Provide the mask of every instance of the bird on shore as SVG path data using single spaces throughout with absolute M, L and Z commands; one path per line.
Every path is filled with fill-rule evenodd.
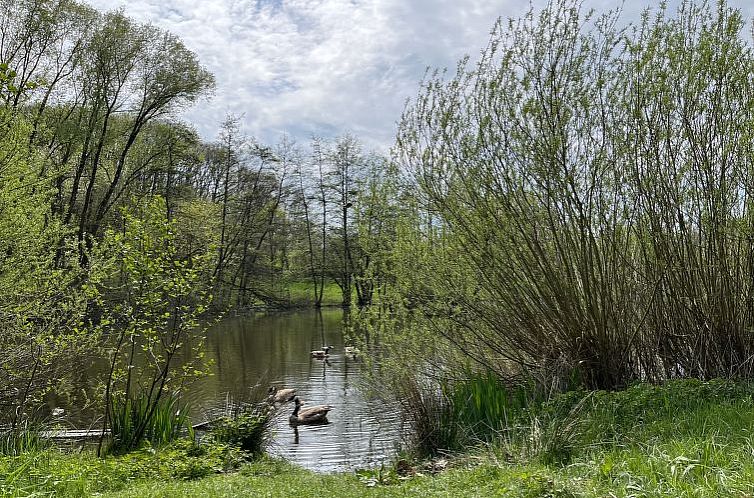
M 304 404 L 297 395 L 294 399 L 295 406 L 294 410 L 289 419 L 290 423 L 294 425 L 326 423 L 328 412 L 334 408 L 330 405 L 318 405 L 300 409 Z
M 268 398 L 274 403 L 284 403 L 293 400 L 295 396 L 295 389 L 291 388 L 283 389 L 279 389 L 275 386 L 271 386 L 268 391 Z
M 315 358 L 319 358 L 321 359 L 326 358 L 329 354 L 330 349 L 333 347 L 329 346 L 325 346 L 320 350 L 315 350 L 311 351 L 311 356 Z

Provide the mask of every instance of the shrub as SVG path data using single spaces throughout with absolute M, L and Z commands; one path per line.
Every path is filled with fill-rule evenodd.
M 262 454 L 269 440 L 269 436 L 273 418 L 272 412 L 261 404 L 256 407 L 251 408 L 234 415 L 223 417 L 216 422 L 216 426 L 212 432 L 212 436 L 216 442 L 228 444 L 239 448 L 243 451 L 256 456 Z

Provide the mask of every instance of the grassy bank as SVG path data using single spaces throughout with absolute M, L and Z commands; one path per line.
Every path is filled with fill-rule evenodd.
M 314 302 L 314 291 L 311 283 L 305 282 L 289 282 L 286 287 L 287 296 L 291 306 L 298 307 L 311 306 Z M 343 301 L 342 292 L 338 286 L 332 282 L 328 282 L 323 289 L 322 306 L 341 306 Z
M 747 383 L 679 381 L 660 387 L 636 386 L 622 392 L 568 393 L 516 416 L 518 420 L 494 445 L 475 448 L 446 459 L 447 463 L 405 463 L 378 471 L 331 475 L 315 474 L 267 457 L 245 464 L 239 451 L 223 445 L 200 447 L 184 441 L 159 451 L 144 450 L 119 457 L 98 459 L 88 453 L 66 454 L 55 449 L 0 459 L 1 490 L 5 495 L 116 496 L 321 496 L 344 497 L 371 496 L 659 496 L 752 496 L 754 492 L 754 388 Z

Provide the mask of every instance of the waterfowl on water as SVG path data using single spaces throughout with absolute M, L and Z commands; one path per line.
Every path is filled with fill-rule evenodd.
M 333 348 L 330 346 L 326 346 L 321 350 L 315 350 L 311 351 L 311 356 L 317 358 L 324 358 L 328 356 L 329 354 L 329 350 Z
M 302 424 L 314 424 L 327 422 L 327 413 L 334 408 L 330 405 L 318 405 L 301 409 L 301 407 L 304 403 L 297 397 L 294 397 L 295 407 L 293 412 L 289 419 L 290 423 L 295 425 Z
M 348 356 L 352 356 L 354 359 L 361 353 L 359 349 L 353 346 L 346 346 L 344 349 L 345 354 Z
M 295 389 L 290 388 L 286 389 L 279 389 L 275 386 L 271 386 L 268 391 L 268 396 L 272 402 L 277 403 L 282 403 L 293 400 L 295 396 Z

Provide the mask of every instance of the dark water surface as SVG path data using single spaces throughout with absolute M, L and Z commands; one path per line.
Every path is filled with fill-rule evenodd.
M 397 410 L 376 399 L 366 399 L 362 373 L 364 363 L 345 356 L 343 346 L 343 310 L 325 310 L 320 312 L 306 311 L 226 318 L 208 330 L 206 355 L 214 361 L 213 375 L 198 381 L 191 387 L 192 405 L 208 406 L 218 401 L 218 395 L 228 392 L 236 399 L 243 399 L 251 387 L 264 379 L 264 385 L 274 384 L 280 388 L 295 388 L 298 395 L 310 405 L 328 404 L 334 407 L 328 415 L 328 425 L 290 427 L 288 418 L 293 410 L 293 403 L 283 404 L 275 426 L 273 444 L 269 451 L 307 468 L 322 472 L 338 471 L 378 465 L 393 453 L 400 437 L 400 418 Z M 334 346 L 327 361 L 311 358 L 310 351 L 321 349 L 324 344 Z
M 344 356 L 344 312 L 339 309 L 332 310 L 261 314 L 225 318 L 208 329 L 205 352 L 208 359 L 212 360 L 211 375 L 194 381 L 184 392 L 192 409 L 194 424 L 208 419 L 207 412 L 224 405 L 227 395 L 238 402 L 248 400 L 254 386 L 265 391 L 271 384 L 283 388 L 295 388 L 298 395 L 310 405 L 329 404 L 334 407 L 328 416 L 330 423 L 326 425 L 290 427 L 288 419 L 293 410 L 293 403 L 282 404 L 276 421 L 270 453 L 283 457 L 299 465 L 320 472 L 342 471 L 378 465 L 393 454 L 400 438 L 401 426 L 398 410 L 375 399 L 368 399 L 363 362 Z M 102 418 L 100 413 L 94 413 L 83 403 L 68 403 L 52 394 L 48 408 L 65 407 L 67 424 L 84 429 Z M 102 359 L 89 368 L 82 366 L 73 388 L 91 393 L 97 384 L 96 379 L 107 371 L 106 361 Z M 327 361 L 310 357 L 310 351 L 322 349 L 323 345 L 334 346 Z
M 227 318 L 208 330 L 206 356 L 214 361 L 213 375 L 197 382 L 191 387 L 192 405 L 208 406 L 218 401 L 218 396 L 228 392 L 236 399 L 242 399 L 261 378 L 281 388 L 296 388 L 297 394 L 310 405 L 329 404 L 335 406 L 328 416 L 328 425 L 290 427 L 288 418 L 293 409 L 292 402 L 280 406 L 281 415 L 276 422 L 271 452 L 309 469 L 326 472 L 345 470 L 378 465 L 394 452 L 400 436 L 400 417 L 396 410 L 375 399 L 366 399 L 362 372 L 364 363 L 344 356 L 343 315 L 342 310 L 325 310 L 320 313 L 307 311 Z M 311 358 L 310 351 L 321 349 L 324 344 L 334 346 L 327 361 Z

